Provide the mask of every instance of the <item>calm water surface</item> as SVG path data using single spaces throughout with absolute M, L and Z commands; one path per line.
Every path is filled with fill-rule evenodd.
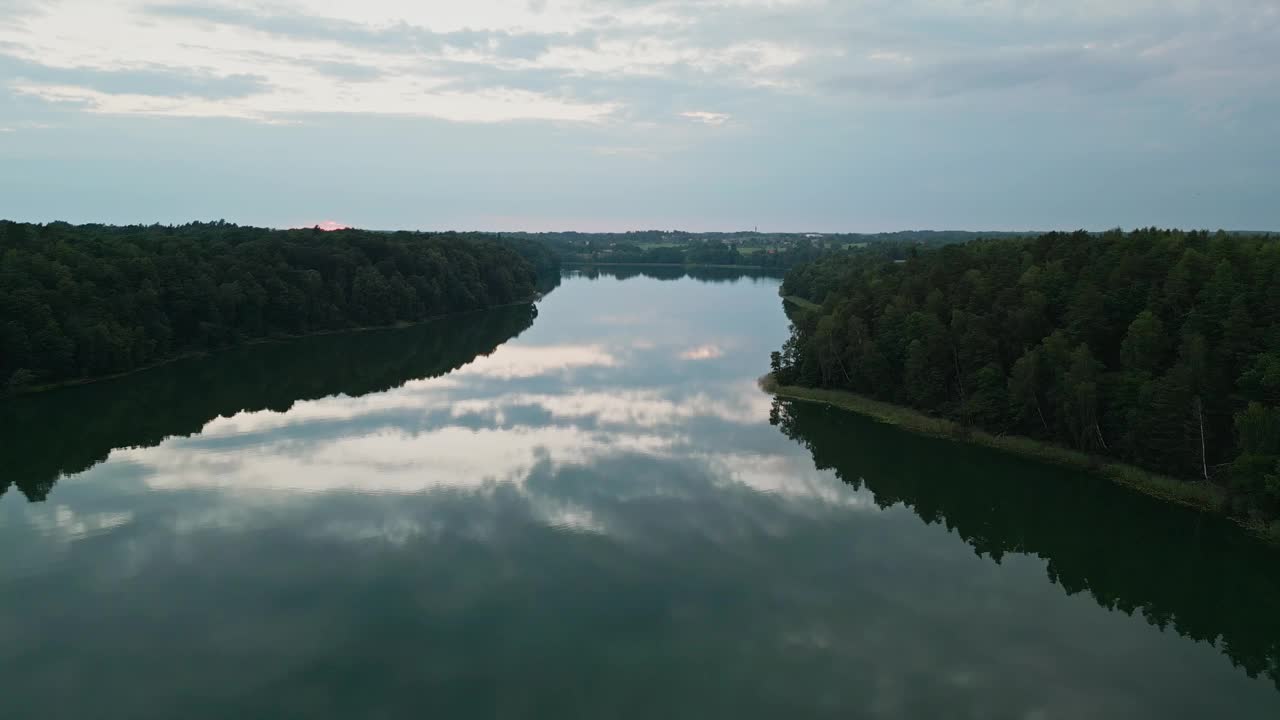
M 243 349 L 110 382 L 0 403 L 0 718 L 422 717 L 1194 718 L 1280 718 L 1280 556 L 1219 522 L 1131 495 L 1089 477 L 955 444 L 922 439 L 823 407 L 773 402 L 753 385 L 787 334 L 776 278 L 619 276 L 572 274 L 536 308 L 510 308 L 401 330 L 315 338 Z

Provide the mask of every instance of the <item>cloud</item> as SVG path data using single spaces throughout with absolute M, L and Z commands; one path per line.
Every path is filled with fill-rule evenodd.
M 156 96 L 180 96 L 213 99 L 244 97 L 269 91 L 270 87 L 264 75 L 245 72 L 222 75 L 204 69 L 175 67 L 147 64 L 122 69 L 104 69 L 86 66 L 68 66 L 62 67 L 0 54 L 0 74 L 11 78 L 10 85 L 34 83 L 39 84 L 80 86 L 111 94 L 138 94 Z
M 8 85 L 13 92 L 55 103 L 69 103 L 94 113 L 243 118 L 276 123 L 310 113 L 350 113 L 431 117 L 460 122 L 495 122 L 533 120 L 592 123 L 606 119 L 620 107 L 618 102 L 577 100 L 564 88 L 546 92 L 511 85 L 499 78 L 482 86 L 459 87 L 449 65 L 463 62 L 485 67 L 496 46 L 493 33 L 465 31 L 441 33 L 402 22 L 381 26 L 302 12 L 264 16 L 238 5 L 146 7 L 141 14 L 131 5 L 68 0 L 0 29 L 0 63 L 18 68 Z M 528 51 L 527 44 L 513 43 L 521 54 Z
M 524 382 L 530 373 L 509 371 L 513 362 L 533 362 L 543 374 L 569 367 L 598 367 L 613 361 L 590 346 L 524 346 L 510 344 L 445 377 L 417 380 L 391 391 L 354 398 L 341 395 L 297 402 L 286 412 L 263 410 L 216 418 L 195 435 L 167 440 L 152 448 L 119 448 L 96 474 L 124 464 L 143 469 L 146 484 L 155 489 L 217 488 L 253 494 L 276 490 L 303 490 L 309 493 L 348 491 L 411 494 L 433 489 L 487 491 L 497 481 L 528 489 L 528 469 L 541 463 L 556 467 L 586 464 L 627 454 L 694 462 L 715 471 L 718 483 L 742 485 L 780 496 L 820 499 L 824 504 L 842 504 L 849 488 L 831 484 L 829 473 L 806 472 L 790 458 L 768 453 L 748 438 L 768 414 L 771 400 L 749 381 L 710 383 L 694 393 L 672 393 L 649 389 L 609 387 L 563 394 L 532 391 Z M 691 423 L 727 438 L 712 449 L 688 443 L 687 430 Z M 476 381 L 500 378 L 500 385 L 482 386 Z
M 155 18 L 191 23 L 206 30 L 224 30 L 298 40 L 328 42 L 383 51 L 440 51 L 447 47 L 465 49 L 490 46 L 505 33 L 462 29 L 451 32 L 437 32 L 426 27 L 413 25 L 401 20 L 379 24 L 291 12 L 264 13 L 259 7 L 252 9 L 229 5 L 185 5 L 157 4 L 144 7 L 145 15 Z
M 462 122 L 544 121 L 676 126 L 676 118 L 717 126 L 730 120 L 728 113 L 681 109 L 706 103 L 773 110 L 780 94 L 814 103 L 847 103 L 859 109 L 902 99 L 964 101 L 987 107 L 997 96 L 1015 104 L 1038 105 L 1046 93 L 1088 98 L 1137 91 L 1155 100 L 1201 105 L 1255 98 L 1280 83 L 1280 13 L 1269 0 L 1178 1 L 1122 0 L 1046 3 L 1027 0 L 851 0 L 837 4 L 815 0 L 719 0 L 693 3 L 670 0 L 480 0 L 448 4 L 377 0 L 354 4 L 315 0 L 268 4 L 231 0 L 197 4 L 75 0 L 46 5 L 10 0 L 0 5 L 0 63 L 18 93 L 99 113 L 233 117 L 273 122 L 311 113 L 352 113 L 433 117 Z
M 489 356 L 465 366 L 454 373 L 454 377 L 485 377 L 509 380 L 515 378 L 528 378 L 566 371 L 577 368 L 605 368 L 616 367 L 619 363 L 618 359 L 600 345 L 550 345 L 536 346 L 532 345 L 518 346 L 504 345 Z
M 80 514 L 65 505 L 58 505 L 52 508 L 36 507 L 27 509 L 26 514 L 29 521 L 38 528 L 47 537 L 51 537 L 63 542 L 81 540 L 96 534 L 105 533 L 128 524 L 134 520 L 133 512 L 123 512 L 109 513 L 105 512 Z
M 686 360 L 708 360 L 720 358 L 724 355 L 723 349 L 718 346 L 709 344 L 693 348 L 680 353 L 679 358 Z
M 317 72 L 342 81 L 353 82 L 371 81 L 383 77 L 384 71 L 376 66 L 364 65 L 351 62 L 316 60 L 305 63 Z
M 943 97 L 1035 89 L 1064 91 L 1090 94 L 1134 90 L 1149 82 L 1171 75 L 1175 69 L 1161 58 L 1140 55 L 1130 51 L 1079 46 L 1075 47 L 1037 47 L 1002 49 L 950 58 L 945 62 L 916 63 L 910 57 L 895 53 L 874 53 L 868 58 L 880 64 L 892 64 L 892 70 L 879 67 L 833 78 L 826 85 L 831 89 L 869 94 L 907 95 Z
M 721 125 L 727 122 L 731 116 L 727 114 L 707 111 L 687 111 L 680 113 L 680 116 L 703 124 L 715 126 Z
M 247 119 L 272 122 L 307 113 L 366 113 L 390 115 L 416 115 L 460 122 L 487 123 L 529 119 L 592 122 L 601 120 L 613 112 L 614 105 L 567 103 L 525 91 L 504 89 L 467 93 L 432 91 L 430 83 L 410 82 L 370 83 L 367 91 L 352 91 L 339 96 L 329 96 L 318 90 L 287 91 L 265 95 L 218 100 L 187 96 L 161 96 L 102 92 L 81 86 L 67 85 L 16 84 L 12 86 L 16 92 L 56 103 L 70 103 L 100 114 Z

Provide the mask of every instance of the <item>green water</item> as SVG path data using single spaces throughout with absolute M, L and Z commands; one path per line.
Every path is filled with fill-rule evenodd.
M 171 365 L 115 381 L 0 402 L 0 718 L 428 717 L 545 718 L 1280 718 L 1280 556 L 1224 523 L 1133 495 L 1087 476 L 902 432 L 820 406 L 773 402 L 753 385 L 788 332 L 775 277 L 572 274 L 536 308 L 510 308 L 409 328 L 262 345 Z

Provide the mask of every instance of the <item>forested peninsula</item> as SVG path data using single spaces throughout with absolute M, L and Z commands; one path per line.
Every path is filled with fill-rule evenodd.
M 479 234 L 262 229 L 219 222 L 175 226 L 37 225 L 0 221 L 0 394 L 126 372 L 185 355 L 272 337 L 391 325 L 525 301 L 559 281 L 559 260 L 546 246 L 532 241 Z
M 794 310 L 791 338 L 772 358 L 773 380 L 780 385 L 833 390 L 907 406 L 989 434 L 1026 436 L 1098 458 L 1108 458 L 1213 489 L 1218 508 L 1254 526 L 1280 529 L 1280 237 L 1152 229 L 1123 233 L 1049 233 L 1033 239 L 991 239 L 918 251 L 898 262 L 873 252 L 831 255 L 793 269 L 784 280 L 782 294 L 820 306 Z

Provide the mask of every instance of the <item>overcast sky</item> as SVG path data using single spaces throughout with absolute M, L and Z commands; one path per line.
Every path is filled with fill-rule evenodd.
M 327 0 L 241 1 L 0 0 L 0 217 L 30 221 L 173 222 L 213 218 L 269 226 L 308 225 L 328 220 L 369 228 L 622 230 L 644 228 L 870 231 L 923 228 L 1030 229 L 1160 226 L 1280 230 L 1280 0 L 458 0 Z

